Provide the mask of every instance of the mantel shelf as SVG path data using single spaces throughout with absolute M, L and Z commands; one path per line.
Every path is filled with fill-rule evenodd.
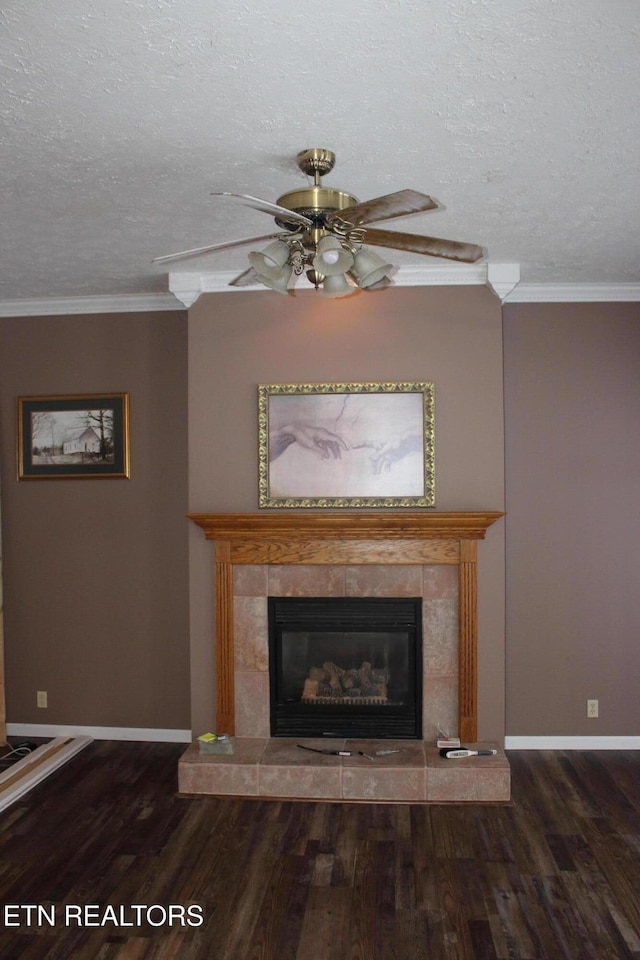
M 188 514 L 188 518 L 201 527 L 208 540 L 267 539 L 284 538 L 288 540 L 312 538 L 316 540 L 342 538 L 351 540 L 400 539 L 483 539 L 488 528 L 505 514 L 499 512 L 433 512 L 352 513 L 296 513 Z

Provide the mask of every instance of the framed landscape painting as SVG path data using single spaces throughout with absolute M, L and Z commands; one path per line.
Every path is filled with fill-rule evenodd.
M 130 474 L 129 457 L 129 398 L 127 393 L 109 394 L 18 397 L 18 476 L 19 480 L 40 479 L 128 478 Z
M 434 384 L 422 382 L 288 384 L 262 385 L 258 387 L 259 443 L 259 506 L 269 508 L 435 507 L 434 448 Z

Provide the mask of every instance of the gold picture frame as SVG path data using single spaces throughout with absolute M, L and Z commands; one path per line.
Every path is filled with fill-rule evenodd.
M 49 479 L 130 478 L 129 421 L 129 395 L 125 393 L 19 397 L 17 402 L 18 480 Z
M 264 508 L 414 508 L 435 507 L 434 413 L 434 384 L 429 381 L 412 382 L 273 384 L 258 386 L 259 470 L 259 507 Z

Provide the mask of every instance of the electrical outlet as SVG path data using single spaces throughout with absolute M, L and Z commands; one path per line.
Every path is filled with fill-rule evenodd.
M 599 701 L 596 699 L 587 699 L 587 718 L 599 718 Z
M 37 708 L 48 708 L 48 698 L 47 691 L 37 691 Z

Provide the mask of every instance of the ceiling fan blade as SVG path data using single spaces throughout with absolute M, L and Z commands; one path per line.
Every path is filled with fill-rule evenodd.
M 404 250 L 435 257 L 445 258 L 468 263 L 476 262 L 484 256 L 484 250 L 478 245 L 419 235 L 374 229 L 366 229 L 364 243 L 388 248 Z
M 390 219 L 437 208 L 437 203 L 429 196 L 410 189 L 407 189 L 369 200 L 344 209 L 334 215 L 347 220 L 355 226 L 368 223 Z
M 278 205 L 249 195 L 226 192 L 214 192 L 210 195 L 221 197 L 232 198 L 246 205 L 279 218 L 282 220 L 306 226 L 306 227 L 313 226 L 313 221 L 301 214 Z
M 154 258 L 151 263 L 160 263 L 214 252 L 235 247 L 240 245 L 263 242 L 279 235 L 279 234 L 272 233 L 268 235 L 258 236 L 210 245 L 170 254 Z
M 246 270 L 229 282 L 229 286 L 234 286 L 236 287 L 253 285 L 261 282 L 257 273 L 253 267 Z

